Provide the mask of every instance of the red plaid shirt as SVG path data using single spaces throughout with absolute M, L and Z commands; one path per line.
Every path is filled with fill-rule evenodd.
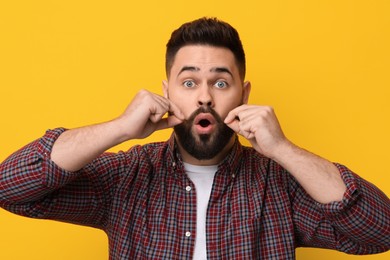
M 0 206 L 15 213 L 29 217 L 59 220 L 103 229 L 109 237 L 110 259 L 192 259 L 196 235 L 196 194 L 195 187 L 186 175 L 180 157 L 175 151 L 173 138 L 164 142 L 132 147 L 128 152 L 106 153 L 78 172 L 67 172 L 56 166 L 49 158 L 53 143 L 64 130 L 56 129 L 10 156 L 0 167 Z M 231 152 L 220 165 L 216 174 L 208 206 L 207 223 L 207 259 L 295 259 L 295 247 L 317 247 L 334 249 L 354 254 L 367 254 L 387 251 L 390 246 L 390 203 L 388 198 L 374 186 L 360 178 L 343 166 L 337 164 L 347 188 L 343 201 L 322 205 L 311 199 L 291 175 L 273 161 L 257 153 L 254 149 L 241 146 L 237 141 Z

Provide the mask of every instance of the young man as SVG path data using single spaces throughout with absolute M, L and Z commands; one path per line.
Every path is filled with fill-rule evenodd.
M 295 247 L 305 246 L 329 248 L 353 254 L 368 254 L 386 251 L 390 246 L 390 201 L 382 192 L 341 165 L 332 163 L 294 145 L 284 135 L 271 107 L 247 105 L 251 85 L 245 79 L 245 55 L 237 31 L 228 24 L 216 19 L 203 18 L 183 25 L 173 33 L 167 45 L 166 65 L 167 81 L 163 82 L 164 97 L 142 90 L 136 95 L 124 113 L 112 121 L 72 130 L 58 129 L 48 131 L 44 136 L 9 157 L 0 167 L 0 207 L 24 216 L 59 220 L 103 229 L 109 235 L 110 259 L 295 259 Z M 128 152 L 104 153 L 107 149 L 127 140 L 147 137 L 155 131 L 172 127 L 174 132 L 168 141 L 132 147 Z M 236 133 L 248 138 L 253 148 L 240 146 Z

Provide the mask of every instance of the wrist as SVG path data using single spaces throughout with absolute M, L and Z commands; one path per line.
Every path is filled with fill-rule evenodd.
M 292 155 L 297 152 L 301 149 L 291 142 L 289 140 L 285 139 L 274 146 L 274 149 L 269 153 L 268 157 L 280 164 L 282 164 L 286 159 L 291 158 Z
M 122 118 L 123 117 L 119 117 L 106 123 L 109 125 L 108 130 L 111 132 L 113 140 L 116 144 L 119 144 L 124 142 L 135 138 L 133 133 L 130 131 L 129 124 L 126 119 Z

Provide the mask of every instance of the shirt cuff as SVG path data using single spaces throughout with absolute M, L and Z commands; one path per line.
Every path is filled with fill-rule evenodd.
M 316 203 L 318 206 L 328 218 L 335 219 L 340 217 L 350 208 L 355 204 L 358 199 L 360 195 L 359 188 L 357 182 L 357 176 L 346 167 L 340 164 L 334 164 L 338 169 L 343 180 L 346 186 L 346 190 L 341 201 L 332 202 L 327 204 Z
M 41 165 L 42 169 L 43 177 L 43 185 L 44 185 L 50 188 L 59 188 L 65 185 L 75 179 L 79 174 L 79 172 L 70 172 L 63 169 L 56 165 L 51 159 L 51 154 L 52 148 L 55 142 L 62 133 L 67 130 L 64 128 L 57 128 L 52 130 L 47 130 L 45 134 L 39 141 L 37 144 L 37 150 L 38 156 L 42 161 Z

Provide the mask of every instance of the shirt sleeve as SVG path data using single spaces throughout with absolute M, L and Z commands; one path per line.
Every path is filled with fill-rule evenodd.
M 52 219 L 101 228 L 106 224 L 106 212 L 109 208 L 115 187 L 118 182 L 116 171 L 123 170 L 124 158 L 123 153 L 116 154 L 106 153 L 79 171 L 75 172 L 69 172 L 57 166 L 50 158 L 52 146 L 59 136 L 66 130 L 62 128 L 48 130 L 43 137 L 29 144 L 13 154 L 0 165 L 0 207 L 19 215 L 35 218 Z
M 333 202 L 328 204 L 320 204 L 312 199 L 300 188 L 295 184 L 293 204 L 294 212 L 294 218 L 297 230 L 298 244 L 301 246 L 331 248 L 351 254 L 370 254 L 383 252 L 390 250 L 390 201 L 388 197 L 375 186 L 357 175 L 341 164 L 336 164 L 347 188 L 342 200 L 337 202 Z

